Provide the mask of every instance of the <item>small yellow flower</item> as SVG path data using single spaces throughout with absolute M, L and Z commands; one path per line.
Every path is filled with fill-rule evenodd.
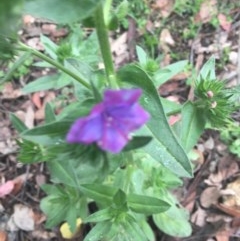
M 63 238 L 67 239 L 71 239 L 75 237 L 79 231 L 81 227 L 82 221 L 79 217 L 76 221 L 76 230 L 73 234 L 71 231 L 68 223 L 66 222 L 62 224 L 60 228 L 60 232 Z

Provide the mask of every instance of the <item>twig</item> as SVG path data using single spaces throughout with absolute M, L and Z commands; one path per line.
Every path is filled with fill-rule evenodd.
M 27 182 L 30 170 L 30 165 L 27 165 L 26 168 L 26 177 L 24 182 L 23 183 L 22 189 L 21 192 L 20 199 L 23 200 L 26 189 L 26 182 Z

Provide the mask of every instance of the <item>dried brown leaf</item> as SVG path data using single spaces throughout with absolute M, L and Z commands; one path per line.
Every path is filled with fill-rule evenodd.
M 1 90 L 2 98 L 3 99 L 15 99 L 23 95 L 22 91 L 20 90 L 22 89 L 14 89 L 13 84 L 10 82 L 8 82 L 3 85 L 3 89 Z
M 31 99 L 32 99 L 33 104 L 39 109 L 42 107 L 42 101 L 40 96 L 40 92 L 37 92 L 33 94 Z
M 46 176 L 42 174 L 38 174 L 37 176 L 36 174 L 36 179 L 35 177 L 37 185 L 40 187 L 42 185 L 46 183 Z
M 37 239 L 38 241 L 38 239 L 51 240 L 51 239 L 56 237 L 56 234 L 54 232 L 50 232 L 42 230 L 35 230 L 31 233 L 32 235 L 32 237 Z
M 207 217 L 206 220 L 207 222 L 212 223 L 216 223 L 220 221 L 224 221 L 226 223 L 230 223 L 233 219 L 233 218 L 225 214 L 211 213 L 209 212 Z
M 3 198 L 8 195 L 13 191 L 14 187 L 14 183 L 11 179 L 10 181 L 8 181 L 0 186 L 0 198 Z
M 200 198 L 200 202 L 203 207 L 208 208 L 213 204 L 216 204 L 220 196 L 219 189 L 216 187 L 209 187 L 205 189 L 201 194 Z
M 15 179 L 11 180 L 14 182 L 14 187 L 12 193 L 13 195 L 18 193 L 21 189 L 23 185 L 28 179 L 32 178 L 33 175 L 31 174 L 23 174 L 19 176 L 18 175 Z
M 229 60 L 232 64 L 237 65 L 238 61 L 238 52 L 234 51 L 231 51 L 229 54 Z
M 27 127 L 31 129 L 32 128 L 34 127 L 34 113 L 33 106 L 31 105 L 29 105 L 26 110 L 25 115 L 25 120 L 24 122 Z
M 35 22 L 35 18 L 33 16 L 29 15 L 24 15 L 23 18 L 23 24 L 28 26 L 34 23 Z
M 45 116 L 45 107 L 48 102 L 50 102 L 56 98 L 56 96 L 54 92 L 50 91 L 46 92 L 41 96 L 43 98 L 42 105 L 35 113 L 35 119 L 38 120 L 44 120 Z
M 174 1 L 172 0 L 157 0 L 152 6 L 153 9 L 160 10 L 161 15 L 165 18 L 169 16 L 173 10 L 174 5 Z
M 230 236 L 229 233 L 230 235 L 229 231 L 225 230 L 223 231 L 221 231 L 217 233 L 215 237 L 217 241 L 229 241 Z
M 228 155 L 229 156 L 225 156 L 219 160 L 218 165 L 218 172 L 216 173 L 211 173 L 208 178 L 204 182 L 208 184 L 209 185 L 220 186 L 222 185 L 222 181 L 227 179 L 235 174 L 240 170 L 236 161 L 233 157 Z
M 34 214 L 32 209 L 28 207 L 21 204 L 16 204 L 14 207 L 13 220 L 17 227 L 22 230 L 26 231 L 30 231 L 34 230 L 35 225 L 34 218 Z
M 199 17 L 201 22 L 204 23 L 205 23 L 209 22 L 212 18 L 212 17 L 216 15 L 217 11 L 217 1 L 215 0 L 208 0 L 204 1 L 201 5 L 200 10 L 198 14 Z
M 196 211 L 192 214 L 191 218 L 191 222 L 200 227 L 203 227 L 206 223 L 206 219 L 207 215 L 205 210 L 204 210 L 199 207 L 198 207 Z
M 228 178 L 233 176 L 234 174 L 238 173 L 239 169 L 237 162 L 237 160 L 233 158 L 234 157 L 228 155 L 228 156 L 223 157 L 220 161 L 218 167 L 219 172 L 221 172 L 224 178 L 224 179 L 228 179 Z
M 218 14 L 218 19 L 221 27 L 226 31 L 229 32 L 231 29 L 231 22 L 229 21 L 228 20 L 226 16 L 227 15 L 225 15 L 221 13 Z
M 162 30 L 160 34 L 160 44 L 168 45 L 173 46 L 175 45 L 175 42 L 169 30 L 165 28 L 165 29 Z
M 214 147 L 215 146 L 214 141 L 212 137 L 209 137 L 207 141 L 205 141 L 204 146 L 206 149 L 212 150 Z
M 1 230 L 0 231 L 0 241 L 7 241 L 8 240 L 7 233 Z
M 225 195 L 222 195 L 223 200 L 223 204 L 226 206 L 231 207 L 237 207 L 240 211 L 240 178 L 237 178 L 237 179 L 227 185 L 227 187 L 222 191 L 225 191 Z
M 236 207 L 232 208 L 220 203 L 216 204 L 215 203 L 214 207 L 217 208 L 223 212 L 231 216 L 240 218 L 240 210 L 239 210 L 235 208 Z

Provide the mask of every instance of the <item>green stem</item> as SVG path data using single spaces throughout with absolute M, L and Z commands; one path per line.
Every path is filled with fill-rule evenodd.
M 63 65 L 52 59 L 38 51 L 27 46 L 22 43 L 19 43 L 20 48 L 16 48 L 21 51 L 25 51 L 29 52 L 35 56 L 45 61 L 54 66 L 58 69 L 59 69 L 63 72 L 67 74 L 76 80 L 84 86 L 89 89 L 91 88 L 90 84 L 89 84 L 85 81 L 79 77 L 79 76 L 63 66 Z
M 112 0 L 105 0 L 104 6 L 103 10 L 105 23 L 108 21 L 109 21 L 110 12 L 112 3 Z
M 110 45 L 108 36 L 108 32 L 107 27 L 105 23 L 104 18 L 103 8 L 102 4 L 99 4 L 99 6 L 96 11 L 95 14 L 95 22 L 98 39 L 103 60 L 105 68 L 107 79 L 108 85 L 113 88 L 117 88 L 118 86 L 116 80 L 116 76 L 114 68 L 113 62 Z

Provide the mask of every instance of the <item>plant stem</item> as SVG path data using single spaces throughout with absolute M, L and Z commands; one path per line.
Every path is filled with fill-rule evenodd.
M 103 8 L 102 4 L 99 4 L 99 6 L 96 11 L 95 14 L 95 22 L 98 39 L 99 44 L 105 68 L 107 79 L 108 85 L 113 88 L 117 88 L 118 86 L 116 80 L 116 76 L 114 68 L 112 56 L 108 36 L 108 32 L 107 27 L 105 23 L 104 18 Z
M 78 75 L 66 68 L 61 64 L 38 51 L 29 47 L 26 45 L 22 43 L 19 43 L 19 45 L 20 47 L 16 49 L 27 52 L 29 52 L 39 58 L 45 61 L 54 66 L 58 69 L 59 69 L 63 72 L 67 74 L 73 78 L 84 86 L 89 89 L 91 88 L 90 84 L 85 81 L 78 76 Z
M 104 6 L 103 9 L 104 18 L 105 24 L 109 19 L 109 15 L 111 14 L 109 14 L 111 9 L 112 1 L 113 0 L 105 0 Z

